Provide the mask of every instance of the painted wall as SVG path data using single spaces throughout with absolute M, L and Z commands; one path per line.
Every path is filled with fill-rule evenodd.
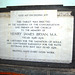
M 12 6 L 25 5 L 51 5 L 54 4 L 52 5 L 57 4 L 55 5 L 59 4 L 62 4 L 66 6 L 75 6 L 75 0 L 0 0 L 0 8 L 2 8 L 8 6 Z

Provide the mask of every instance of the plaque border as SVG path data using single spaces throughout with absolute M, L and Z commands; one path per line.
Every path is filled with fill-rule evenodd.
M 0 64 L 4 64 L 8 65 L 6 64 L 13 65 L 26 66 L 38 67 L 42 67 L 53 68 L 75 68 L 75 26 L 74 26 L 73 37 L 73 52 L 72 56 L 73 54 L 72 59 L 72 63 L 69 64 L 65 63 L 58 63 L 44 62 L 40 62 L 28 61 L 24 61 L 14 60 L 0 59 Z M 70 6 L 56 5 L 31 5 L 29 6 L 8 6 L 5 8 L 0 8 L 0 12 L 10 12 L 12 10 L 52 10 L 65 11 L 72 11 L 72 15 L 74 16 L 74 25 L 75 25 L 75 6 Z

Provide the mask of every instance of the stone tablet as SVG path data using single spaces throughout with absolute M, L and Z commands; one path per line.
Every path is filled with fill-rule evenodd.
M 20 10 L 16 11 L 11 11 L 9 14 L 5 13 L 0 13 L 1 14 L 5 14 L 9 16 L 0 16 L 0 34 L 0 58 L 3 59 L 19 60 L 24 61 L 28 61 L 41 62 L 45 62 L 62 63 L 71 63 L 72 61 L 73 42 L 73 32 L 74 18 L 71 14 L 71 11 L 65 11 L 49 10 Z

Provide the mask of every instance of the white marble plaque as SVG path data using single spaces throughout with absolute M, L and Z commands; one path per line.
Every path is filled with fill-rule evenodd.
M 0 42 L 0 55 L 1 59 L 7 59 L 16 60 L 27 61 L 44 62 L 62 63 L 71 63 L 72 61 L 73 42 L 73 30 L 74 18 L 71 14 L 71 11 L 65 11 L 49 10 L 23 10 L 19 11 L 21 10 L 17 11 L 12 11 L 8 14 L 10 14 L 10 17 L 2 17 L 0 16 L 0 34 L 1 39 Z

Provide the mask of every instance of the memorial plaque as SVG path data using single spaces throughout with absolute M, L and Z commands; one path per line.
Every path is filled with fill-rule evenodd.
M 0 30 L 0 58 L 3 59 L 7 59 L 25 61 L 43 62 L 47 62 L 60 63 L 71 63 L 72 61 L 73 42 L 73 29 L 74 21 L 74 17 L 71 15 L 72 11 L 65 11 L 49 10 L 14 10 L 16 11 L 12 11 L 9 13 L 0 13 Z

